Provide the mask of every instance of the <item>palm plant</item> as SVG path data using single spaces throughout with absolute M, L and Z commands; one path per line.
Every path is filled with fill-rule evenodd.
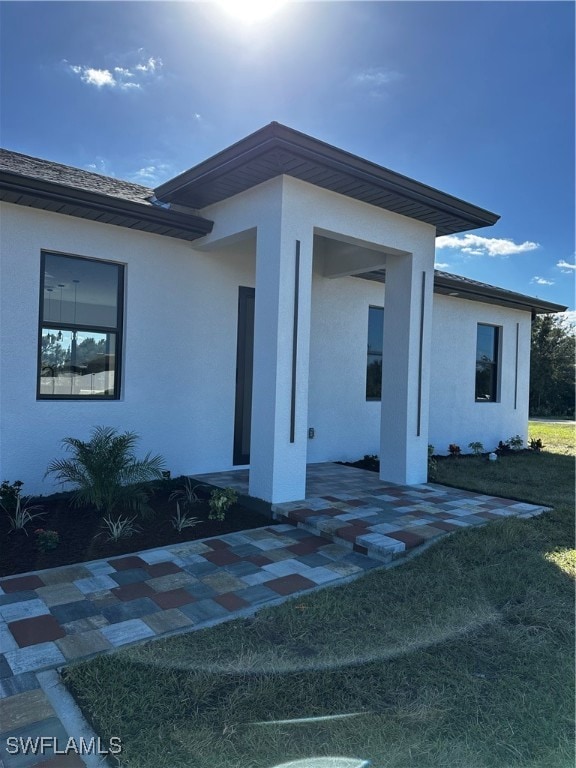
M 133 432 L 118 433 L 115 428 L 98 426 L 93 429 L 91 439 L 87 442 L 69 437 L 63 439 L 62 443 L 74 456 L 70 459 L 60 459 L 52 461 L 48 467 L 46 475 L 54 474 L 59 482 L 72 484 L 74 488 L 72 503 L 76 506 L 94 505 L 97 510 L 110 514 L 119 507 L 127 508 L 141 514 L 146 511 L 149 494 L 141 484 L 157 479 L 161 479 L 164 460 L 160 455 L 152 456 L 148 453 L 143 459 L 138 460 L 133 452 L 139 437 Z

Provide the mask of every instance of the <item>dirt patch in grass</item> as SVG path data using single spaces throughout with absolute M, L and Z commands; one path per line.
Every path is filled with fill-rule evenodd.
M 151 514 L 139 517 L 135 522 L 141 530 L 131 537 L 114 542 L 107 540 L 107 534 L 102 531 L 102 514 L 92 507 L 72 507 L 70 493 L 62 493 L 31 499 L 29 503 L 41 505 L 44 515 L 27 526 L 27 531 L 10 531 L 7 516 L 2 514 L 0 521 L 0 549 L 2 556 L 0 563 L 0 576 L 5 576 L 92 560 L 109 558 L 123 554 L 185 542 L 268 525 L 272 523 L 271 518 L 235 503 L 229 510 L 224 521 L 209 520 L 208 491 L 201 494 L 202 498 L 189 513 L 200 520 L 198 524 L 181 532 L 176 531 L 171 521 L 176 511 L 175 501 L 169 501 L 170 494 L 176 489 L 183 486 L 184 478 L 162 482 L 150 498 Z M 39 528 L 56 531 L 59 535 L 60 541 L 56 549 L 43 553 L 38 550 L 34 531 Z

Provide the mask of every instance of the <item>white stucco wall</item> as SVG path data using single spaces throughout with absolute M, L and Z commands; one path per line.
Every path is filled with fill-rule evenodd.
M 212 250 L 200 250 L 182 241 L 9 204 L 2 204 L 0 242 L 2 257 L 0 273 L 0 480 L 24 480 L 26 493 L 49 493 L 57 487 L 43 476 L 49 461 L 62 454 L 61 439 L 67 436 L 87 438 L 93 425 L 106 425 L 139 433 L 141 452 L 161 453 L 173 475 L 232 469 L 238 298 L 238 286 L 255 286 L 255 257 L 253 248 L 225 246 L 218 239 L 265 224 L 265 213 L 277 213 L 277 199 L 270 195 L 276 179 L 203 212 L 217 220 L 213 235 L 200 241 Z M 530 314 L 435 294 L 434 299 L 431 369 L 430 426 L 428 439 L 440 452 L 456 441 L 466 451 L 469 442 L 479 440 L 488 448 L 517 433 L 526 438 L 530 325 Z M 40 258 L 43 249 L 126 264 L 126 297 L 121 400 L 117 401 L 36 401 Z M 365 398 L 366 350 L 369 306 L 384 306 L 384 285 L 352 277 L 325 278 L 321 259 L 315 257 L 312 280 L 309 360 L 303 345 L 298 354 L 302 371 L 309 365 L 310 384 L 305 409 L 301 409 L 302 389 L 297 413 L 299 434 L 315 428 L 315 439 L 304 438 L 308 462 L 351 460 L 380 451 L 380 403 Z M 307 232 L 315 225 L 325 234 L 344 232 L 351 238 L 367 237 L 396 249 L 428 248 L 429 228 L 415 221 L 412 231 L 404 219 L 291 179 L 281 190 L 287 209 Z M 478 321 L 502 326 L 501 402 L 474 403 L 476 328 Z M 517 322 L 520 334 L 517 406 L 514 410 L 514 366 Z M 298 226 L 289 237 L 298 237 Z
M 2 300 L 0 319 L 0 479 L 23 479 L 27 493 L 50 493 L 56 486 L 42 477 L 49 462 L 62 453 L 60 440 L 67 435 L 85 439 L 95 424 L 136 431 L 141 437 L 140 450 L 161 453 L 173 474 L 224 469 L 232 466 L 238 285 L 253 285 L 253 264 L 250 259 L 194 252 L 186 242 L 9 204 L 2 204 L 0 245 L 2 254 L 0 281 Z M 117 401 L 36 401 L 40 253 L 41 249 L 126 263 L 125 327 L 121 400 Z
M 366 400 L 367 337 L 369 305 L 383 307 L 385 289 L 383 284 L 350 277 L 328 280 L 316 272 L 313 281 L 310 363 L 309 426 L 314 428 L 316 436 L 308 441 L 308 461 L 312 463 L 330 460 L 356 460 L 366 454 L 380 454 L 380 402 Z
M 469 442 L 483 442 L 485 450 L 494 450 L 500 440 L 505 440 L 517 434 L 527 441 L 529 380 L 530 331 L 531 325 L 530 313 L 438 294 L 434 295 L 432 352 L 432 368 L 429 440 L 435 447 L 437 453 L 446 454 L 450 443 L 457 443 L 463 452 L 470 453 Z M 500 402 L 475 402 L 475 367 L 477 326 L 478 322 L 501 327 L 500 374 Z M 515 408 L 516 327 L 518 323 L 518 382 Z

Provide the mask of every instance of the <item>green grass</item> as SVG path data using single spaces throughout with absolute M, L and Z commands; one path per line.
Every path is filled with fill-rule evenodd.
M 533 439 L 541 438 L 545 451 L 569 455 L 574 453 L 576 438 L 576 430 L 574 424 L 549 423 L 537 421 L 531 421 L 529 424 L 529 439 Z
M 374 768 L 566 768 L 573 766 L 573 598 L 574 554 L 572 457 L 548 451 L 541 454 L 506 457 L 495 466 L 475 459 L 440 463 L 455 472 L 468 466 L 460 484 L 490 492 L 515 488 L 514 496 L 555 506 L 554 511 L 530 520 L 506 519 L 479 529 L 466 529 L 440 542 L 415 559 L 395 569 L 378 571 L 346 586 L 325 590 L 261 612 L 254 618 L 136 647 L 69 668 L 65 680 L 102 737 L 121 736 L 124 746 L 121 765 L 131 768 L 271 768 L 289 760 L 333 755 L 371 759 Z

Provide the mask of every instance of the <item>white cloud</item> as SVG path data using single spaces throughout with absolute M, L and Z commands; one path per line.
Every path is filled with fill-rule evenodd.
M 574 274 L 576 270 L 576 263 L 570 263 L 564 260 L 559 260 L 555 267 L 562 269 L 560 270 L 565 274 Z
M 448 248 L 457 249 L 466 254 L 476 256 L 505 257 L 516 254 L 531 251 L 539 248 L 539 244 L 534 242 L 528 241 L 521 243 L 515 243 L 513 240 L 505 238 L 488 238 L 471 234 L 467 234 L 462 236 L 456 235 L 441 236 L 436 239 L 436 248 L 441 249 Z
M 352 82 L 361 86 L 367 86 L 373 88 L 379 88 L 402 79 L 402 75 L 398 72 L 394 70 L 390 70 L 383 68 L 370 68 L 356 74 L 352 78 Z
M 74 74 L 79 76 L 82 82 L 100 89 L 106 87 L 120 91 L 139 90 L 146 80 L 150 80 L 152 76 L 158 75 L 162 65 L 161 59 L 152 57 L 144 58 L 142 48 L 137 53 L 139 61 L 131 67 L 125 66 L 115 66 L 111 69 L 72 64 L 64 60 L 65 66 Z
M 153 57 L 149 57 L 145 63 L 136 64 L 135 69 L 136 71 L 147 72 L 155 72 L 157 68 L 162 66 L 162 60 Z
M 574 330 L 576 330 L 576 310 L 567 310 L 564 312 L 560 313 L 559 312 L 557 316 L 565 321 L 567 325 L 571 327 Z
M 450 267 L 450 264 L 448 263 L 435 262 L 434 266 L 436 269 L 440 269 L 441 270 Z
M 554 285 L 554 281 L 548 280 L 544 278 L 538 276 L 534 276 L 531 280 L 530 282 L 539 285 L 543 285 L 549 286 Z
M 150 160 L 138 170 L 128 176 L 130 181 L 147 186 L 154 186 L 169 177 L 173 174 L 171 166 L 160 161 Z

